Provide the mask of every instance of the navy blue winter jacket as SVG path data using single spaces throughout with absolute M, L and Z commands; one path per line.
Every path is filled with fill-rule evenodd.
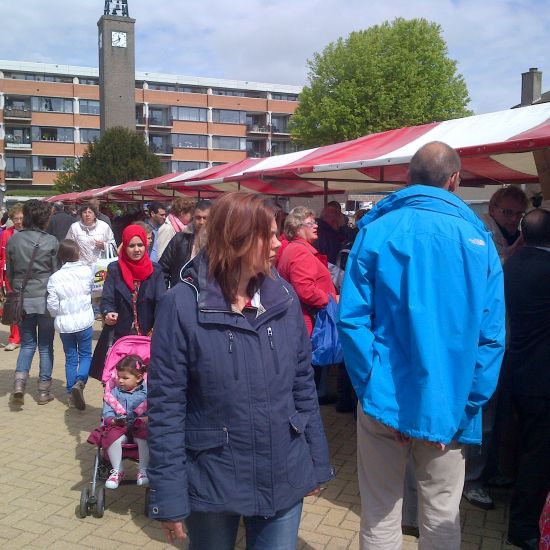
M 298 300 L 293 290 L 275 271 L 262 282 L 260 289 L 261 306 L 255 319 L 250 322 L 242 314 L 232 311 L 216 282 L 208 280 L 206 258 L 202 252 L 188 266 L 183 283 L 168 291 L 159 306 L 155 323 L 148 383 L 148 400 L 150 463 L 148 474 L 151 486 L 150 516 L 157 519 L 170 520 L 182 518 L 193 512 L 223 512 L 240 514 L 270 516 L 297 503 L 310 491 L 333 476 L 310 363 L 310 346 Z

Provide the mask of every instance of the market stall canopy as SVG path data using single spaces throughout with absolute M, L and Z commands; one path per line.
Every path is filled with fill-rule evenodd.
M 537 183 L 539 178 L 533 152 L 550 147 L 550 103 L 411 127 L 403 128 L 366 136 L 350 141 L 293 153 L 261 159 L 252 159 L 208 169 L 194 177 L 186 178 L 182 185 L 187 188 L 229 190 L 238 187 L 268 194 L 289 195 L 315 194 L 319 192 L 361 192 L 392 191 L 406 183 L 408 163 L 416 151 L 423 145 L 432 141 L 444 141 L 459 152 L 462 162 L 461 178 L 463 185 L 473 186 L 509 183 Z

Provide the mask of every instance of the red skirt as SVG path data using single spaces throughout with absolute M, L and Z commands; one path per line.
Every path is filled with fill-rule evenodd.
M 111 444 L 123 435 L 127 436 L 130 443 L 134 438 L 143 439 L 147 439 L 147 423 L 138 417 L 135 421 L 132 427 L 130 429 L 127 425 L 121 426 L 115 424 L 111 424 L 107 426 L 102 426 L 97 428 L 91 432 L 87 440 L 92 445 L 100 446 L 105 450 L 107 450 Z

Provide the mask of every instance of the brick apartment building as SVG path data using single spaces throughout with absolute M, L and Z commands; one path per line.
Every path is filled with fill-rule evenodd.
M 288 130 L 288 122 L 296 107 L 301 88 L 296 86 L 136 72 L 135 92 L 136 112 L 136 131 L 143 133 L 152 151 L 161 157 L 165 172 L 184 171 L 242 159 L 287 153 L 293 151 Z M 99 69 L 61 65 L 0 60 L 0 184 L 12 190 L 51 186 L 66 159 L 82 156 L 89 142 L 100 135 Z

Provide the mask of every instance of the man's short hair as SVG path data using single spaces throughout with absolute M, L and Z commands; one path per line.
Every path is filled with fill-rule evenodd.
M 63 212 L 64 210 L 64 205 L 62 201 L 56 201 L 55 203 L 54 201 L 53 207 L 55 212 Z
M 453 174 L 460 171 L 460 158 L 457 152 L 447 144 L 442 142 L 434 141 L 426 144 L 417 151 L 412 158 L 409 165 L 409 180 L 411 184 L 421 184 L 436 187 L 443 187 Z
M 522 218 L 521 225 L 521 230 L 526 245 L 533 246 L 539 246 L 550 247 L 550 212 L 542 208 L 538 208 L 531 211 Z
M 213 203 L 214 202 L 208 199 L 199 199 L 194 208 L 195 212 L 197 210 L 205 211 L 203 210 L 208 210 L 212 207 Z
M 157 214 L 159 209 L 161 209 L 166 210 L 165 206 L 158 202 L 151 202 L 148 207 L 149 213 L 150 214 Z
M 521 188 L 515 185 L 510 185 L 510 186 L 501 188 L 496 191 L 491 197 L 489 203 L 489 208 L 498 207 L 503 200 L 510 199 L 515 201 L 519 203 L 524 211 L 528 208 L 529 201 L 526 195 Z

